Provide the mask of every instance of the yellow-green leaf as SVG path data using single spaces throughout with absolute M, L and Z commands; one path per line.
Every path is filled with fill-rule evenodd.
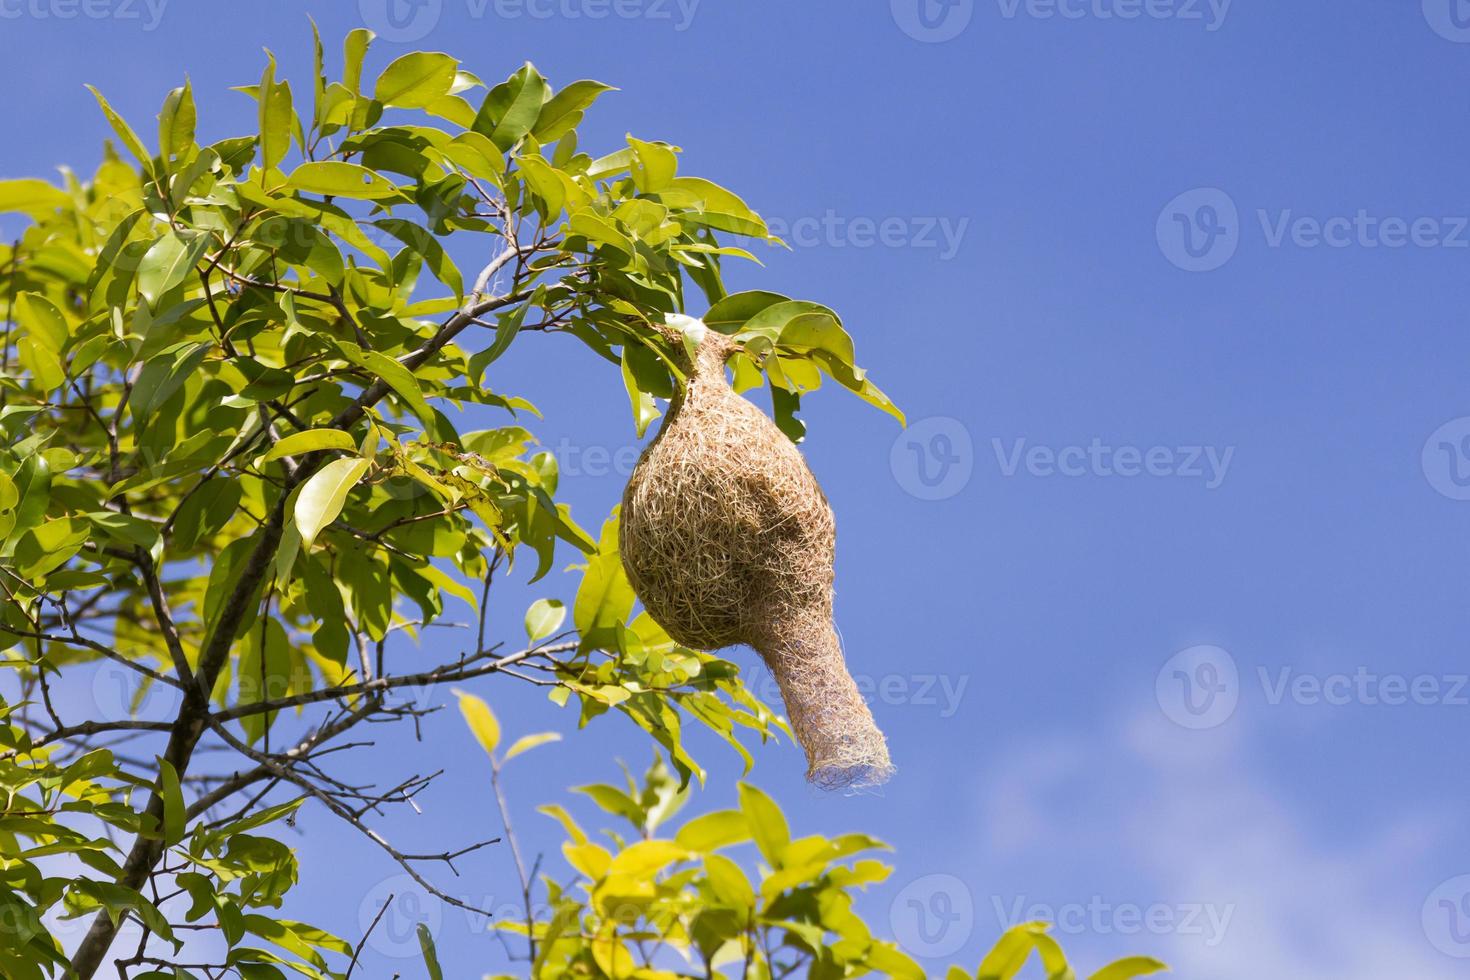
M 486 702 L 477 696 L 454 688 L 461 712 L 475 737 L 487 754 L 492 756 L 499 743 L 501 734 L 497 718 Z
M 336 519 L 345 503 L 347 495 L 361 479 L 371 464 L 365 459 L 346 458 L 330 461 L 304 484 L 296 500 L 294 511 L 295 521 L 304 545 L 309 549 L 323 529 Z
M 559 600 L 549 599 L 538 599 L 530 606 L 525 616 L 525 627 L 528 637 L 533 643 L 553 634 L 559 629 L 566 616 L 565 604 Z
M 299 455 L 320 450 L 339 450 L 353 452 L 357 451 L 357 443 L 349 433 L 335 429 L 314 429 L 291 434 L 277 441 L 261 459 L 261 462 L 269 462 L 285 457 Z
M 1129 957 L 1116 962 L 1091 975 L 1090 980 L 1129 980 L 1133 978 L 1162 972 L 1168 969 L 1167 965 L 1157 960 L 1147 957 Z
M 115 112 L 108 102 L 94 86 L 87 85 L 102 109 L 110 124 L 125 146 L 142 165 L 145 171 L 152 172 L 151 157 L 134 130 L 119 114 Z
M 389 181 L 366 167 L 341 161 L 310 161 L 300 165 L 288 176 L 286 185 L 289 189 L 330 196 L 337 196 L 368 200 L 380 200 L 402 196 L 400 191 Z
M 789 828 L 782 812 L 775 802 L 762 791 L 742 782 L 739 787 L 740 809 L 748 819 L 751 834 L 762 854 L 773 868 L 780 868 L 790 840 Z
M 709 812 L 696 817 L 683 825 L 675 835 L 676 842 L 692 851 L 707 852 L 747 840 L 751 838 L 750 822 L 746 814 L 735 809 Z
M 558 732 L 542 732 L 521 737 L 512 744 L 505 756 L 506 761 L 543 744 L 560 741 L 562 737 Z
M 158 757 L 160 775 L 159 792 L 163 802 L 163 821 L 162 832 L 165 845 L 172 846 L 180 842 L 185 835 L 186 819 L 186 812 L 179 778 L 175 767 L 165 759 Z
M 406 108 L 423 108 L 449 93 L 455 79 L 457 61 L 451 55 L 435 52 L 413 52 L 402 56 L 392 62 L 379 77 L 374 87 L 374 98 L 385 105 Z

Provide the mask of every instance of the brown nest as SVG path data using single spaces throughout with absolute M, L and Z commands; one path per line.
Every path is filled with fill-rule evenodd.
M 647 612 L 680 644 L 706 652 L 744 643 L 758 651 L 778 683 L 794 734 L 808 756 L 808 779 L 824 789 L 884 783 L 893 771 L 884 737 L 847 669 L 832 617 L 836 522 L 828 502 L 800 452 L 762 411 L 733 390 L 726 379 L 726 360 L 740 348 L 730 338 L 711 331 L 706 333 L 691 364 L 680 343 L 675 345 L 688 381 L 677 389 L 659 433 L 640 458 L 623 495 L 619 546 L 627 574 Z

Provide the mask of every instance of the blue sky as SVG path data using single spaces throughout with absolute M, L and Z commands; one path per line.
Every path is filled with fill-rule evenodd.
M 732 280 L 826 302 L 844 313 L 864 364 L 909 414 L 908 433 L 840 391 L 809 398 L 807 454 L 839 517 L 838 617 L 853 672 L 867 681 L 901 773 L 876 796 L 824 796 L 804 785 L 795 748 L 762 751 L 753 778 L 785 804 L 799 832 L 865 830 L 894 844 L 896 875 L 861 901 L 872 922 L 934 965 L 974 962 L 1013 916 L 1049 913 L 1084 966 L 1136 951 L 1165 957 L 1188 979 L 1462 976 L 1470 942 L 1470 827 L 1458 757 L 1468 718 L 1470 534 L 1470 338 L 1463 326 L 1470 244 L 1462 95 L 1470 78 L 1470 6 L 1455 0 L 1389 4 L 1364 0 L 895 0 L 890 4 L 629 0 L 426 0 L 390 19 L 382 0 L 238 5 L 132 0 L 0 0 L 8 76 L 3 177 L 91 169 L 107 127 L 82 83 L 96 84 L 141 130 L 187 71 L 212 138 L 253 130 L 254 104 L 227 87 L 256 81 L 267 45 L 295 81 L 309 72 L 307 10 L 330 40 L 363 23 L 405 40 L 377 44 L 374 66 L 412 48 L 449 50 L 490 81 L 530 59 L 556 83 L 591 76 L 619 87 L 583 125 L 583 146 L 614 148 L 626 131 L 683 145 L 682 169 L 731 185 L 793 240 Z M 619 496 L 635 440 L 617 375 L 566 338 L 530 338 L 492 370 L 491 384 L 530 397 L 545 412 L 541 441 L 564 457 L 564 492 L 585 524 L 597 524 Z M 484 767 L 457 718 L 445 712 L 419 742 L 385 739 L 368 769 L 450 768 L 420 815 L 382 823 L 400 841 L 470 840 L 498 833 Z M 299 915 L 351 936 L 394 884 L 395 868 L 317 813 L 301 819 Z M 644 739 L 615 718 L 530 758 L 507 775 L 529 846 L 555 864 L 556 828 L 530 809 L 648 758 Z M 500 968 L 500 946 L 461 914 L 400 898 L 390 922 L 430 917 L 452 977 Z M 478 903 L 510 901 L 510 855 L 490 848 L 441 885 Z M 568 729 L 571 718 L 522 688 L 483 686 L 510 732 Z M 536 594 L 571 596 L 572 575 L 493 600 L 507 637 Z M 710 743 L 711 785 L 696 805 L 728 806 L 736 760 Z M 371 946 L 373 977 L 417 970 L 386 937 Z

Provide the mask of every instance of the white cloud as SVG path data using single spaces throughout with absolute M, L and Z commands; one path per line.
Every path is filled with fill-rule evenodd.
M 1439 866 L 1453 828 L 1446 816 L 1412 809 L 1408 801 L 1398 822 L 1344 841 L 1341 827 L 1290 806 L 1253 767 L 1249 728 L 1238 723 L 1208 732 L 1187 732 L 1150 711 L 1133 718 L 1101 737 L 1055 738 L 1020 755 L 987 786 L 983 804 L 988 846 L 995 861 L 1098 866 L 1101 856 L 1132 897 L 1144 892 L 1177 924 L 1198 908 L 1196 927 L 1122 933 L 1114 918 L 1088 919 L 1089 928 L 1061 937 L 1083 963 L 1124 952 L 1149 953 L 1169 961 L 1176 975 L 1191 980 L 1382 980 L 1389 977 L 1442 980 L 1466 975 L 1467 960 L 1452 959 L 1432 946 L 1420 925 L 1420 911 L 1430 887 L 1463 869 Z M 1077 895 L 1079 905 L 1094 899 Z

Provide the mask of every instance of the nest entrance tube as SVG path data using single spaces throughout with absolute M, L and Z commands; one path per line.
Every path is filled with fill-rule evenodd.
M 808 760 L 808 779 L 824 789 L 884 783 L 893 771 L 885 741 L 846 666 L 832 616 L 835 523 L 830 506 L 800 452 L 764 413 L 729 387 L 724 362 L 738 347 L 722 334 L 706 332 L 692 359 L 683 356 L 688 381 L 675 395 L 658 434 L 641 457 L 623 494 L 619 547 L 629 580 L 652 618 L 683 646 L 708 651 L 745 643 L 758 651 L 777 681 L 793 731 Z

